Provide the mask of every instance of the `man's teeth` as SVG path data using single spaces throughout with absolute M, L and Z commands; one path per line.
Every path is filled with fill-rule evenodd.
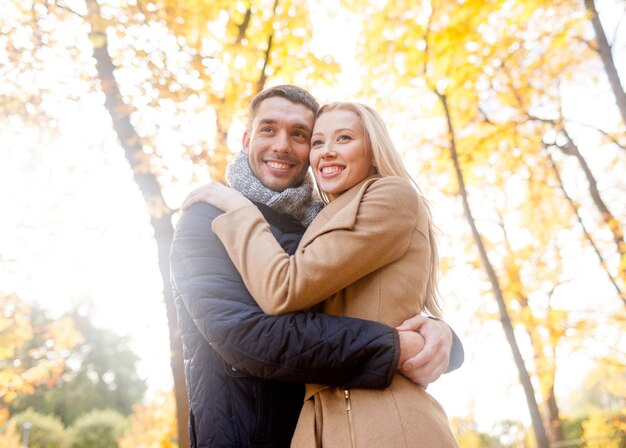
M 338 172 L 342 170 L 343 168 L 339 166 L 329 166 L 321 168 L 321 172 L 324 174 L 329 174 Z
M 268 161 L 267 163 L 271 168 L 284 170 L 290 168 L 290 166 L 291 165 L 282 163 L 274 162 L 270 162 Z

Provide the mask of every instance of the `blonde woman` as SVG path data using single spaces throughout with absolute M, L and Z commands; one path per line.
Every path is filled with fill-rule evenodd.
M 379 321 L 393 327 L 419 312 L 426 311 L 435 316 L 441 315 L 436 293 L 438 264 L 437 249 L 428 205 L 404 167 L 379 114 L 366 105 L 342 102 L 325 105 L 318 111 L 311 139 L 310 163 L 319 189 L 327 204 L 309 226 L 294 255 L 288 256 L 277 243 L 262 215 L 252 203 L 238 192 L 219 184 L 213 184 L 190 196 L 184 207 L 202 199 L 227 212 L 213 220 L 213 230 L 222 242 L 251 294 L 266 314 L 281 314 L 320 305 L 325 313 Z M 457 447 L 444 410 L 433 397 L 397 372 L 390 386 L 384 390 L 348 389 L 310 384 L 292 443 L 294 447 L 354 448 L 383 447 Z

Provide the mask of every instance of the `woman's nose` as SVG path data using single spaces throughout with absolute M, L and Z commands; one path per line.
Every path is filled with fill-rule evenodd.
M 333 144 L 326 144 L 323 149 L 322 152 L 322 157 L 327 158 L 331 158 L 336 157 L 337 154 L 332 145 Z

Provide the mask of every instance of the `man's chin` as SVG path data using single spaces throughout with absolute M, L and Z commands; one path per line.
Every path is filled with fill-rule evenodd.
M 304 178 L 292 178 L 288 179 L 280 178 L 281 179 L 273 178 L 265 178 L 260 180 L 262 184 L 269 189 L 280 193 L 288 188 L 294 187 L 300 185 Z

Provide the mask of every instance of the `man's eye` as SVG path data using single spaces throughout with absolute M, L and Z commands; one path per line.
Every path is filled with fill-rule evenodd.
M 268 132 L 268 133 L 273 131 L 273 128 L 269 127 L 265 127 L 261 129 L 261 132 Z
M 306 134 L 304 132 L 300 131 L 296 131 L 291 134 L 295 137 L 300 138 L 306 138 Z

